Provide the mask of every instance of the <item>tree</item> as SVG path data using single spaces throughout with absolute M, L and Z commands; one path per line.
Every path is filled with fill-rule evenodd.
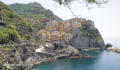
M 84 3 L 89 4 L 93 3 L 91 4 L 101 4 L 109 2 L 109 0 L 53 0 L 59 3 L 61 5 L 67 5 L 73 2 L 74 1 L 78 1 L 80 3 Z
M 96 4 L 98 6 L 102 5 L 100 4 L 105 4 L 109 2 L 111 0 L 53 0 L 56 2 L 60 5 L 64 5 L 69 8 L 69 9 L 74 16 L 76 16 L 72 10 L 70 6 L 70 4 L 74 2 L 75 1 L 76 1 L 80 4 L 85 3 L 85 6 L 86 4 L 87 8 L 91 8 L 89 6 L 89 4 Z

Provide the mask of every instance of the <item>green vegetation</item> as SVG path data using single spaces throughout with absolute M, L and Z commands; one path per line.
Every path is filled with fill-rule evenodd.
M 24 20 L 32 24 L 32 25 L 35 30 L 33 31 L 37 31 L 37 30 L 45 28 L 47 22 L 51 20 L 61 21 L 61 19 L 52 13 L 53 12 L 49 10 L 44 8 L 38 3 L 34 2 L 34 3 L 25 4 L 21 4 L 17 3 L 9 5 L 11 9 L 24 18 Z M 31 26 L 27 25 L 28 26 L 31 28 Z
M 33 27 L 36 28 L 41 29 L 45 28 L 46 24 L 47 23 L 43 23 L 39 24 L 34 24 Z
M 15 29 L 7 28 L 0 28 L 0 43 L 7 43 L 11 41 L 20 40 L 21 38 L 19 34 Z
M 11 49 L 11 47 L 9 46 L 3 46 L 1 47 L 0 48 L 1 52 L 0 53 L 0 63 L 4 64 L 5 62 L 6 56 L 5 58 L 5 53 Z
M 22 25 L 28 28 L 29 31 L 32 31 L 32 25 L 29 23 L 24 21 L 23 23 L 22 21 Z
M 85 25 L 85 24 L 81 26 L 83 27 L 79 29 L 82 31 L 82 35 L 87 37 L 91 37 L 90 38 L 95 40 L 96 41 L 100 40 L 101 39 L 101 35 L 99 34 L 98 29 L 91 30 L 89 29 L 89 25 Z
M 23 31 L 21 30 L 28 31 L 32 31 L 32 25 L 30 23 L 23 21 L 23 19 L 9 8 L 8 6 L 1 2 L 0 3 L 0 23 L 5 25 L 1 27 L 0 28 L 0 43 L 6 43 L 10 42 L 14 41 L 12 42 L 16 41 L 16 42 L 21 40 L 23 38 L 21 38 L 24 34 L 24 32 L 20 32 L 20 30 Z M 25 29 L 23 29 L 24 26 Z M 18 30 L 19 28 L 19 32 Z M 2 22 L 3 21 L 5 22 Z
M 50 10 L 44 9 L 39 3 L 33 2 L 35 3 L 23 4 L 17 4 L 19 3 L 9 5 L 13 11 L 14 11 L 22 16 L 26 18 L 33 18 L 39 20 L 48 19 L 53 20 L 60 21 L 61 19 L 53 14 Z
M 29 40 L 33 40 L 32 39 L 31 35 L 27 34 L 25 35 L 25 39 Z

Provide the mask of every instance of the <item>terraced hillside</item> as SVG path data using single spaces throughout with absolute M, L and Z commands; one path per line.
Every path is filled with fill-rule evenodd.
M 9 8 L 10 7 L 4 4 L 5 3 L 0 2 L 0 41 L 1 45 L 2 43 L 17 42 L 22 40 L 25 39 L 25 35 L 27 35 L 31 36 L 32 29 L 32 25 L 29 23 L 24 21 L 24 19 L 23 19 Z

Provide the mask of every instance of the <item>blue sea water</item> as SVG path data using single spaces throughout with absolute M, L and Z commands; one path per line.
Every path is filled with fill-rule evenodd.
M 41 64 L 33 67 L 33 69 L 42 70 L 120 70 L 120 54 L 110 51 L 86 51 L 88 52 L 84 52 L 80 53 L 83 55 L 87 54 L 90 54 L 94 57 L 92 58 L 83 58 L 85 57 L 78 59 L 70 59 L 56 60 L 52 62 L 48 63 Z

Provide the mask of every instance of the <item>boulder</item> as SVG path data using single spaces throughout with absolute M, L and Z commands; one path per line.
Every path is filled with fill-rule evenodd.
M 65 59 L 69 57 L 66 55 L 58 55 L 60 56 L 56 56 L 55 59 Z
M 110 47 L 106 49 L 106 50 L 115 52 L 120 53 L 120 48 L 114 48 Z
M 116 47 L 115 52 L 120 53 L 120 49 L 118 47 L 117 49 Z
M 77 59 L 82 57 L 80 56 L 71 56 L 68 58 L 73 59 Z
M 113 46 L 109 43 L 105 45 L 104 49 L 106 50 L 111 47 Z
M 46 52 L 46 48 L 44 46 L 40 45 L 38 49 L 35 50 L 35 52 Z
M 42 58 L 47 58 L 45 57 L 49 58 L 47 57 L 52 57 L 56 55 L 57 54 L 45 52 L 37 52 L 38 55 Z
M 53 53 L 54 53 L 55 47 L 52 43 L 46 43 L 45 46 L 46 52 Z
M 85 58 L 91 58 L 93 57 L 89 54 L 87 54 L 86 53 Z
M 80 55 L 80 52 L 75 48 L 71 46 L 69 46 L 66 48 L 64 53 L 70 56 Z

